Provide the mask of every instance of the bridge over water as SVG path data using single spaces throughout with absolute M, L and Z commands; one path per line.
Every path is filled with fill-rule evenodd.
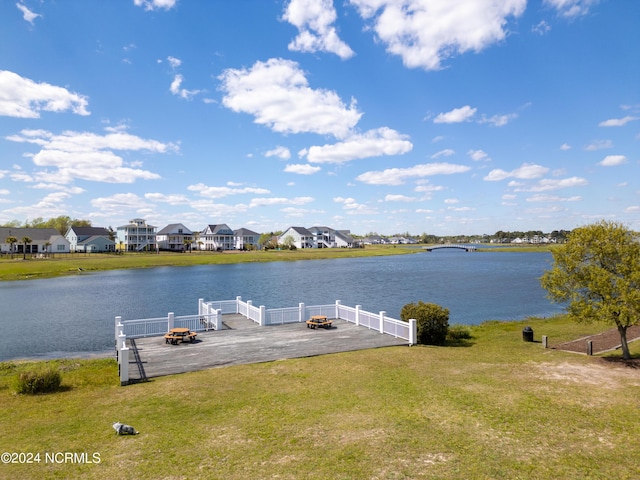
M 445 244 L 441 245 L 438 245 L 430 247 L 423 247 L 426 251 L 430 252 L 435 250 L 444 249 L 457 249 L 464 250 L 468 252 L 475 252 L 477 249 L 477 247 L 473 245 L 453 244 Z

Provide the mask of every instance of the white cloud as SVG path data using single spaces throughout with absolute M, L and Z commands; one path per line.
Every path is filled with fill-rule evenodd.
M 401 134 L 390 128 L 383 127 L 361 134 L 353 135 L 347 138 L 342 142 L 320 146 L 314 146 L 300 152 L 300 156 L 306 156 L 308 161 L 314 163 L 324 163 L 341 164 L 352 160 L 387 155 L 400 155 L 409 152 L 413 147 L 407 136 Z
M 182 83 L 184 79 L 181 74 L 176 74 L 170 86 L 170 90 L 172 94 L 180 97 L 184 99 L 189 100 L 199 93 L 200 93 L 200 90 L 188 90 L 181 87 Z
M 584 147 L 584 150 L 589 151 L 595 151 L 603 149 L 613 148 L 613 144 L 611 140 L 594 140 L 594 141 Z
M 544 19 L 537 24 L 532 27 L 532 32 L 542 36 L 549 32 L 551 29 L 551 27 Z
M 55 192 L 47 195 L 33 205 L 23 205 L 9 209 L 3 210 L 3 214 L 8 215 L 29 218 L 39 217 L 44 218 L 51 218 L 69 214 L 70 208 L 64 201 L 72 196 L 66 192 Z
M 581 201 L 583 197 L 579 196 L 565 197 L 550 195 L 543 194 L 539 194 L 533 196 L 526 199 L 527 202 L 552 202 L 550 203 L 559 202 L 570 202 Z
M 32 11 L 25 5 L 21 2 L 17 3 L 16 2 L 16 6 L 23 14 L 23 19 L 32 25 L 33 25 L 35 19 L 42 16 L 42 15 L 35 13 Z
M 167 59 L 172 69 L 176 69 L 178 67 L 182 64 L 182 61 L 181 60 L 177 58 L 172 56 L 168 56 Z
M 455 154 L 455 150 L 451 149 L 444 149 L 432 155 L 431 156 L 432 159 L 436 159 L 443 156 L 447 157 Z
M 71 92 L 64 88 L 44 83 L 37 83 L 32 80 L 22 77 L 16 73 L 0 69 L 0 116 L 6 116 L 22 118 L 39 118 L 41 111 L 59 112 L 70 111 L 79 115 L 89 115 L 87 108 L 88 102 L 87 97 Z
M 599 122 L 599 126 L 604 127 L 619 127 L 623 126 L 632 121 L 638 120 L 639 117 L 630 116 L 626 116 L 619 119 L 609 119 L 600 123 Z
M 156 202 L 161 203 L 166 203 L 172 205 L 184 205 L 188 204 L 190 200 L 185 195 L 179 194 L 174 194 L 152 193 L 148 193 L 144 195 L 146 199 Z
M 416 198 L 398 194 L 389 194 L 385 196 L 384 200 L 388 202 L 413 202 L 417 200 Z
M 268 151 L 265 153 L 265 157 L 269 158 L 270 157 L 275 156 L 281 159 L 286 160 L 290 159 L 291 155 L 291 154 L 288 148 L 281 146 L 277 146 L 277 147 L 273 149 Z
M 456 164 L 442 163 L 430 163 L 417 165 L 407 168 L 393 168 L 380 171 L 374 171 L 366 172 L 358 176 L 356 180 L 367 184 L 386 185 L 400 185 L 410 178 L 421 178 L 436 175 L 444 175 L 467 172 L 471 167 Z
M 560 189 L 587 186 L 589 183 L 585 178 L 575 176 L 570 178 L 560 179 L 543 179 L 533 186 L 526 188 L 516 188 L 515 191 L 538 192 L 557 190 Z
M 571 149 L 572 148 L 569 144 L 565 143 L 560 146 L 560 150 L 565 151 L 567 151 Z
M 599 0 L 544 0 L 544 3 L 556 9 L 561 16 L 571 18 L 585 15 L 588 13 L 591 6 L 597 4 Z
M 282 133 L 301 133 L 310 132 L 324 135 L 329 134 L 339 138 L 347 137 L 362 115 L 356 108 L 354 100 L 348 108 L 335 92 L 326 90 L 314 90 L 310 88 L 303 72 L 295 61 L 273 58 L 265 62 L 257 62 L 249 69 L 226 69 L 219 78 L 222 82 L 221 88 L 224 92 L 223 105 L 231 110 L 255 115 L 255 123 L 268 126 L 274 131 Z
M 468 105 L 462 107 L 454 109 L 448 112 L 438 114 L 434 120 L 434 123 L 459 123 L 470 120 L 476 112 L 478 110 L 476 108 L 472 108 Z
M 401 57 L 405 66 L 412 68 L 422 68 L 426 70 L 436 70 L 441 68 L 442 61 L 454 55 L 470 51 L 478 52 L 497 42 L 504 40 L 507 34 L 506 27 L 508 17 L 519 17 L 525 10 L 527 0 L 504 0 L 499 2 L 492 0 L 435 1 L 427 0 L 350 0 L 358 9 L 364 19 L 373 19 L 373 29 L 381 41 L 387 45 L 387 51 Z
M 110 183 L 132 183 L 137 179 L 160 179 L 158 174 L 127 165 L 114 151 L 144 151 L 154 153 L 164 153 L 177 150 L 176 145 L 141 138 L 122 131 L 100 135 L 87 132 L 66 131 L 59 135 L 43 130 L 22 130 L 20 134 L 6 137 L 10 141 L 35 144 L 41 147 L 40 151 L 30 156 L 37 167 L 54 167 L 55 171 L 44 170 L 35 173 L 36 177 L 43 181 L 66 184 L 70 183 L 76 178 L 92 181 Z
M 494 115 L 490 117 L 483 116 L 481 120 L 477 123 L 488 123 L 492 125 L 497 127 L 501 127 L 506 125 L 510 122 L 518 117 L 518 115 L 514 113 L 510 113 L 512 114 Z
M 368 214 L 376 214 L 378 213 L 377 209 L 368 205 L 359 203 L 353 198 L 336 197 L 332 200 L 336 203 L 343 203 L 343 208 L 347 213 L 351 215 Z
M 528 179 L 539 178 L 548 172 L 549 168 L 538 165 L 525 163 L 520 167 L 508 172 L 501 169 L 497 169 L 491 170 L 487 176 L 485 176 L 483 180 L 488 181 L 500 181 L 509 178 Z
M 447 198 L 449 199 L 445 199 L 444 202 L 446 204 L 455 204 L 459 203 L 459 200 L 455 198 Z
M 142 208 L 146 208 L 150 206 L 150 204 L 145 203 L 143 199 L 134 193 L 123 193 L 105 197 L 99 197 L 90 201 L 91 206 L 99 210 L 99 212 L 91 213 L 91 216 L 104 217 L 122 216 L 123 212 L 134 211 Z
M 321 170 L 321 167 L 314 166 L 306 164 L 289 164 L 285 166 L 284 172 L 305 175 L 309 175 L 314 174 Z
M 290 0 L 283 15 L 284 20 L 297 27 L 299 34 L 288 46 L 289 50 L 312 53 L 319 51 L 334 53 L 344 60 L 354 56 L 353 50 L 344 42 L 340 39 L 333 24 L 336 20 L 337 16 L 332 0 Z
M 602 161 L 598 163 L 598 165 L 603 166 L 609 167 L 610 166 L 616 166 L 621 165 L 628 162 L 626 161 L 628 161 L 625 155 L 607 155 Z
M 252 199 L 250 203 L 250 207 L 268 206 L 277 205 L 286 205 L 290 204 L 297 205 L 304 205 L 314 201 L 314 197 L 300 197 L 290 198 L 274 197 L 272 198 L 260 198 Z
M 489 161 L 490 159 L 487 153 L 480 149 L 478 150 L 469 150 L 467 153 L 472 160 L 475 161 Z
M 134 0 L 134 5 L 144 7 L 145 10 L 150 11 L 154 10 L 159 9 L 169 10 L 175 6 L 178 0 Z
M 226 186 L 208 186 L 202 183 L 197 183 L 199 184 L 187 186 L 187 190 L 197 192 L 200 196 L 212 199 L 221 198 L 232 195 L 247 194 L 267 194 L 271 192 L 263 188 L 252 187 Z

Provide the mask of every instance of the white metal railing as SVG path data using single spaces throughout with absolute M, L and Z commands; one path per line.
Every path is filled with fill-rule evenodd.
M 254 307 L 251 301 L 243 302 L 239 296 L 234 300 L 204 302 L 202 298 L 198 300 L 198 315 L 177 316 L 170 312 L 167 317 L 146 319 L 122 320 L 120 316 L 115 317 L 115 343 L 121 386 L 129 383 L 128 363 L 129 355 L 126 339 L 162 335 L 173 328 L 180 327 L 195 331 L 222 329 L 222 315 L 232 313 L 240 314 L 258 323 L 262 326 L 301 322 L 315 315 L 323 315 L 328 318 L 344 320 L 379 332 L 408 340 L 410 344 L 416 344 L 416 321 L 412 319 L 407 322 L 387 317 L 383 311 L 376 314 L 362 310 L 359 304 L 355 308 L 342 305 L 340 301 L 329 305 L 306 306 L 301 302 L 298 307 L 290 307 L 266 310 L 264 306 Z
M 270 309 L 266 311 L 267 318 L 266 319 L 266 325 L 280 325 L 290 323 L 296 323 L 301 321 L 300 314 L 300 307 L 290 307 L 288 308 Z

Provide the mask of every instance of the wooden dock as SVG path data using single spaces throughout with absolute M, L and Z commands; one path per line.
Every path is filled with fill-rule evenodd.
M 257 363 L 389 346 L 408 345 L 407 341 L 341 320 L 333 320 L 333 327 L 329 329 L 307 329 L 305 322 L 261 327 L 254 322 L 240 315 L 224 315 L 223 321 L 225 328 L 219 331 L 199 332 L 195 343 L 166 344 L 163 336 L 129 339 L 127 344 L 131 348 L 129 366 L 130 383 L 135 383 L 156 377 L 231 365 Z

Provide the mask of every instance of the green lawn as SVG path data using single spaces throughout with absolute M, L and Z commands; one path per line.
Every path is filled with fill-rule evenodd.
M 598 358 L 543 349 L 540 343 L 522 342 L 521 329 L 531 324 L 537 340 L 548 334 L 551 344 L 603 330 L 605 326 L 577 325 L 561 317 L 550 319 L 530 319 L 525 322 L 490 322 L 472 328 L 473 339 L 467 345 L 444 347 L 395 347 L 224 368 L 153 379 L 148 383 L 119 387 L 114 360 L 69 360 L 49 362 L 62 369 L 64 391 L 50 395 L 20 396 L 10 386 L 17 372 L 32 364 L 0 362 L 1 452 L 41 453 L 40 464 L 0 464 L 0 478 L 179 478 L 250 479 L 258 478 L 377 479 L 477 479 L 640 478 L 640 422 L 636 421 L 640 378 L 637 370 Z M 45 463 L 45 452 L 99 453 L 100 464 Z M 110 424 L 115 421 L 130 423 L 141 432 L 134 437 L 116 437 Z M 635 357 L 640 356 L 640 342 L 630 344 Z
M 127 253 L 122 255 L 108 254 L 58 254 L 49 259 L 29 258 L 25 260 L 19 255 L 15 255 L 13 259 L 6 255 L 0 257 L 0 281 L 55 277 L 66 275 L 76 275 L 85 272 L 106 270 L 168 266 L 182 266 L 252 262 L 289 261 L 391 255 L 413 253 L 420 251 L 414 248 L 387 246 L 368 246 L 363 249 L 302 249 L 291 251 L 264 251 L 242 252 L 238 251 L 228 252 L 205 252 L 175 253 L 163 252 L 159 254 L 149 253 Z

